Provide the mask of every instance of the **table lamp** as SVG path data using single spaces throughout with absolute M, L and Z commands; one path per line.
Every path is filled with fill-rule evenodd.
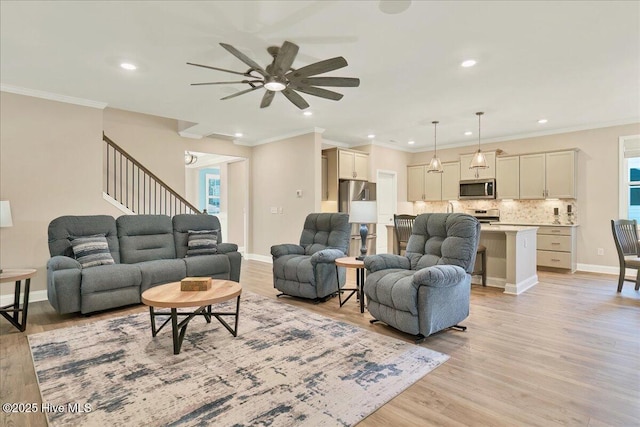
M 11 214 L 10 203 L 9 201 L 0 201 L 0 227 L 4 228 L 5 227 L 9 227 L 13 226 L 12 218 Z M 2 273 L 2 269 L 0 267 L 0 273 Z
M 366 246 L 368 230 L 367 224 L 372 223 L 377 223 L 377 206 L 376 201 L 368 201 L 361 200 L 357 201 L 352 201 L 349 216 L 349 223 L 360 223 L 360 234 L 362 242 L 360 252 L 361 252 L 360 256 L 356 257 L 357 260 L 363 260 L 366 255 L 367 250 Z

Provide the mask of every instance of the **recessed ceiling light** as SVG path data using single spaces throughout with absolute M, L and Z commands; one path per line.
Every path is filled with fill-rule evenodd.
M 243 135 L 243 133 L 239 132 L 238 132 L 234 134 L 236 138 L 237 137 L 242 137 Z
M 120 67 L 126 70 L 136 70 L 137 68 L 138 67 L 133 64 L 129 63 L 122 63 L 121 62 Z
M 303 115 L 307 116 L 311 116 L 313 113 L 310 111 L 305 111 L 304 110 Z
M 461 66 L 466 68 L 474 66 L 477 62 L 475 60 L 471 59 L 467 60 L 466 60 L 461 63 Z
M 415 144 L 415 141 L 413 140 L 411 140 L 407 142 L 409 143 L 407 144 L 411 145 Z
M 375 134 L 370 134 L 366 137 L 370 139 L 371 139 L 375 138 Z
M 466 136 L 469 136 L 473 134 L 471 131 L 468 131 L 464 132 L 465 137 Z
M 548 120 L 546 119 L 542 119 L 538 120 L 538 123 L 540 124 L 544 124 L 548 122 Z

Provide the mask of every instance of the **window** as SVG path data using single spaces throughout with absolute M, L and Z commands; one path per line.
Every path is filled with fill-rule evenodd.
M 619 197 L 620 201 L 619 212 L 619 218 L 636 219 L 640 224 L 640 135 L 620 137 L 620 192 Z
M 200 171 L 200 209 L 206 209 L 207 213 L 212 214 L 219 214 L 221 211 L 221 183 L 220 168 L 207 168 Z

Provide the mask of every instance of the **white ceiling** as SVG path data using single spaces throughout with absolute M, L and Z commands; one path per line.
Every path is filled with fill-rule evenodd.
M 640 1 L 569 1 L 565 2 L 517 1 L 413 1 L 404 13 L 386 14 L 378 1 L 216 1 L 142 1 L 138 2 L 2 1 L 0 5 L 0 76 L 3 90 L 35 90 L 107 103 L 110 107 L 167 117 L 198 124 L 185 130 L 190 133 L 231 135 L 242 132 L 241 142 L 251 144 L 315 128 L 325 129 L 324 138 L 353 145 L 367 143 L 367 135 L 374 132 L 376 141 L 406 149 L 408 139 L 417 141 L 412 150 L 433 149 L 433 120 L 438 120 L 438 146 L 457 146 L 477 143 L 477 111 L 483 111 L 482 142 L 640 121 Z M 301 46 L 293 68 L 337 56 L 345 56 L 350 66 L 324 75 L 361 78 L 359 88 L 335 88 L 345 96 L 337 102 L 303 94 L 314 116 L 306 117 L 280 93 L 267 109 L 259 109 L 263 88 L 223 102 L 220 98 L 247 87 L 243 85 L 189 86 L 195 82 L 236 80 L 237 75 L 185 65 L 192 62 L 245 72 L 248 67 L 219 46 L 220 41 L 233 45 L 265 67 L 271 60 L 266 47 L 288 40 Z M 139 66 L 133 73 L 118 67 L 123 60 Z M 470 57 L 479 62 L 474 68 L 462 68 L 459 64 Z M 541 117 L 549 120 L 544 126 L 536 123 Z

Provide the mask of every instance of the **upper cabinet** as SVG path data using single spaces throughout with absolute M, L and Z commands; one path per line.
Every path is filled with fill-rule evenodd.
M 460 156 L 460 180 L 469 180 L 489 178 L 496 178 L 496 153 L 493 151 L 483 151 L 488 167 L 483 169 L 478 169 L 478 177 L 476 177 L 474 169 L 470 169 L 469 166 L 474 155 L 475 154 L 466 154 Z
M 338 178 L 341 179 L 358 180 L 369 181 L 369 158 L 368 154 L 359 152 L 339 149 L 338 152 Z
M 576 185 L 576 151 L 572 151 L 554 152 L 546 153 L 546 167 L 545 171 L 547 198 L 569 198 L 573 199 L 577 198 Z
M 572 199 L 576 199 L 576 179 L 575 175 L 576 151 L 571 149 L 570 151 L 564 151 L 532 154 L 520 156 L 520 199 L 568 198 Z
M 442 193 L 441 200 L 457 200 L 459 197 L 459 184 L 460 170 L 461 166 L 460 162 L 454 162 L 450 163 L 443 163 L 442 184 Z
M 459 184 L 460 162 L 443 163 L 443 173 L 427 173 L 428 165 L 407 166 L 407 201 L 430 201 L 453 200 L 458 199 Z
M 510 157 L 496 157 L 496 199 L 520 199 L 520 156 L 512 156 Z

